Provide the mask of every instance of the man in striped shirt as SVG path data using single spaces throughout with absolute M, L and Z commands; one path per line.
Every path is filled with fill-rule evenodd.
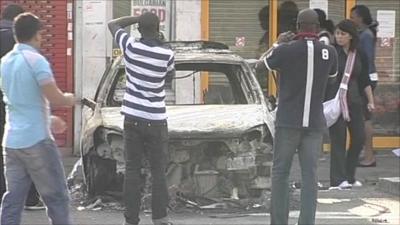
M 278 70 L 280 74 L 280 80 L 279 99 L 276 120 L 276 130 L 274 142 L 274 152 L 272 174 L 271 219 L 271 225 L 288 224 L 289 204 L 289 174 L 293 157 L 297 150 L 302 170 L 301 205 L 299 221 L 298 225 L 315 225 L 315 219 L 317 192 L 317 176 L 316 172 L 318 155 L 322 146 L 323 131 L 326 127 L 326 122 L 323 112 L 323 101 L 326 87 L 329 77 L 335 77 L 337 72 L 337 55 L 335 49 L 331 46 L 325 45 L 319 42 L 317 32 L 319 27 L 318 16 L 314 10 L 306 9 L 299 13 L 297 21 L 299 32 L 292 41 L 278 45 L 268 56 L 257 64 L 257 70 Z M 278 43 L 294 37 L 284 35 L 279 36 Z
M 167 216 L 168 194 L 165 173 L 168 138 L 167 117 L 165 103 L 165 83 L 174 73 L 174 56 L 173 51 L 165 47 L 159 37 L 159 19 L 155 14 L 146 13 L 139 17 L 124 17 L 110 21 L 108 26 L 116 41 L 123 52 L 127 75 L 126 90 L 122 106 L 122 113 L 125 117 L 124 122 L 124 141 L 126 168 L 124 186 L 124 197 L 126 208 L 124 215 L 126 225 L 136 225 L 140 222 L 139 215 L 141 199 L 141 190 L 143 185 L 140 173 L 144 154 L 148 155 L 151 166 L 152 181 L 152 217 L 154 225 L 171 225 Z M 123 28 L 136 23 L 140 26 L 138 28 L 142 39 L 136 40 L 127 33 Z

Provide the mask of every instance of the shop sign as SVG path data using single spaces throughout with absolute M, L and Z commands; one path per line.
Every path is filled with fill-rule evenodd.
M 139 16 L 147 12 L 150 12 L 155 14 L 159 17 L 160 21 L 160 30 L 163 34 L 166 39 L 169 39 L 170 35 L 170 26 L 171 14 L 170 10 L 171 2 L 170 0 L 132 0 L 132 15 L 135 16 Z M 141 36 L 137 30 L 137 26 L 133 26 L 133 34 L 137 37 Z
M 246 38 L 244 37 L 236 37 L 235 42 L 235 46 L 238 47 L 245 47 L 246 43 Z

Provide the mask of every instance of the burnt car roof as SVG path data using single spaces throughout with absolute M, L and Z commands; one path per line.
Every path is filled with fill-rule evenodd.
M 181 49 L 186 49 L 184 50 L 193 49 L 203 49 L 201 50 L 210 49 L 229 50 L 229 47 L 226 45 L 220 42 L 219 42 L 199 40 L 197 41 L 178 41 L 166 42 L 165 45 L 166 45 L 172 49 L 176 50 Z
M 177 41 L 175 42 L 166 42 L 165 46 L 167 46 L 173 50 L 175 54 L 175 60 L 177 63 L 187 61 L 198 62 L 202 62 L 206 63 L 208 62 L 219 63 L 236 64 L 240 64 L 246 61 L 242 57 L 231 51 L 228 46 L 224 44 L 219 42 L 205 41 Z M 124 61 L 122 59 L 121 64 L 124 65 Z
M 175 53 L 175 61 L 183 61 L 187 60 L 196 61 L 208 61 L 230 63 L 239 64 L 237 63 L 243 62 L 244 59 L 235 53 L 229 50 L 228 46 L 224 44 L 219 42 L 205 41 L 184 41 L 180 42 L 170 42 L 166 43 Z

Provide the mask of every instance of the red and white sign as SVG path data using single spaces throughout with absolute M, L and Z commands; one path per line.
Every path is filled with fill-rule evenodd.
M 246 38 L 244 37 L 236 37 L 235 46 L 238 47 L 245 47 L 246 43 Z
M 138 7 L 140 6 L 134 6 L 133 9 L 133 16 L 139 16 L 145 13 L 150 12 L 157 15 L 159 17 L 160 21 L 160 23 L 165 23 L 166 19 L 166 9 L 165 7 L 155 6 L 144 6 Z

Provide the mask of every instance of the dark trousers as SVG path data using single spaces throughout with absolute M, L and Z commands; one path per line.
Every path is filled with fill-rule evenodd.
M 141 193 L 143 186 L 143 181 L 141 177 L 142 160 L 144 155 L 148 156 L 151 168 L 152 184 L 152 220 L 165 218 L 167 216 L 168 194 L 165 172 L 166 164 L 166 155 L 168 144 L 168 130 L 166 121 L 160 122 L 146 122 L 125 118 L 124 125 L 124 141 L 126 168 L 124 184 L 124 197 L 126 209 L 124 214 L 126 222 L 130 224 L 139 224 L 139 214 L 141 202 Z
M 317 202 L 318 181 L 317 174 L 317 165 L 319 154 L 322 144 L 323 131 L 291 128 L 277 127 L 275 131 L 272 176 L 271 212 L 271 225 L 287 225 L 289 214 L 289 178 L 293 157 L 297 150 L 301 168 L 302 185 L 301 186 L 301 198 L 300 215 L 298 221 L 298 225 L 311 225 L 315 224 L 315 217 Z
M 346 123 L 340 115 L 338 120 L 329 130 L 331 143 L 330 180 L 330 186 L 338 186 L 342 182 L 347 180 L 350 184 L 355 182 L 355 174 L 359 156 L 364 144 L 365 140 L 363 109 L 361 104 L 352 104 L 348 106 L 351 120 Z M 350 139 L 350 147 L 346 153 L 346 146 L 347 128 L 349 129 Z

